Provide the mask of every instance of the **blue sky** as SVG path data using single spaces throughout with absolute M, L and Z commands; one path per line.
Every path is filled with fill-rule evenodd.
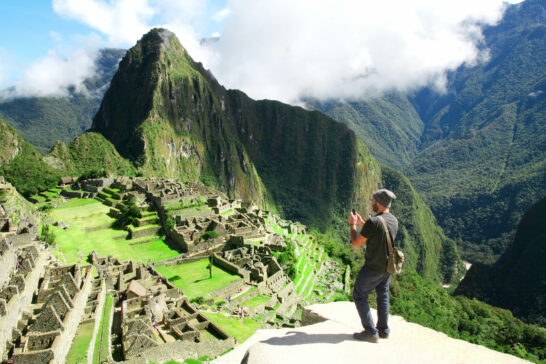
M 68 16 L 62 15 L 54 11 L 53 2 L 46 0 L 1 0 L 0 22 L 2 29 L 0 36 L 0 88 L 9 86 L 16 80 L 21 78 L 24 70 L 37 60 L 47 55 L 49 51 L 55 50 L 64 55 L 68 55 L 77 49 L 81 47 L 82 39 L 93 34 L 105 40 L 104 46 L 110 46 L 106 40 L 107 36 L 91 26 Z M 191 23 L 199 37 L 207 37 L 221 31 L 221 22 L 216 21 L 212 18 L 225 8 L 227 0 L 203 1 L 204 5 L 199 15 L 201 19 L 194 19 Z M 134 44 L 130 41 L 112 45 L 123 48 L 128 48 Z M 161 21 L 157 16 L 155 20 Z
M 2 0 L 0 16 L 0 98 L 28 96 L 62 96 L 69 85 L 85 92 L 83 81 L 95 72 L 94 62 L 98 49 L 106 47 L 130 48 L 149 29 L 156 26 L 165 27 L 174 32 L 192 57 L 210 69 L 222 85 L 242 90 L 254 98 L 267 98 L 297 104 L 302 97 L 353 99 L 371 97 L 393 89 L 404 91 L 430 84 L 441 90 L 445 85 L 445 73 L 462 65 L 486 61 L 488 54 L 479 47 L 484 38 L 478 24 L 494 24 L 500 20 L 508 3 L 501 0 L 256 0 Z M 200 44 L 200 40 L 213 34 L 221 34 L 219 42 Z

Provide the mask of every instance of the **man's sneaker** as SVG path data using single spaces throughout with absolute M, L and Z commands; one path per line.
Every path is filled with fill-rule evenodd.
M 386 339 L 389 337 L 389 333 L 385 332 L 383 332 L 379 331 L 378 334 L 379 338 Z
M 364 331 L 356 333 L 353 334 L 353 338 L 357 340 L 364 341 L 372 343 L 378 343 L 379 341 L 379 336 L 377 333 L 372 335 L 369 334 Z

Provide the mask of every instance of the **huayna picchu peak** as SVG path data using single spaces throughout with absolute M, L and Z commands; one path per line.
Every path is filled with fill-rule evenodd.
M 162 29 L 154 29 L 147 34 L 127 53 L 111 83 L 93 123 L 92 130 L 99 132 L 114 144 L 121 155 L 132 160 L 143 174 L 178 178 L 188 181 L 200 179 L 206 183 L 218 186 L 229 194 L 256 201 L 261 204 L 282 206 L 288 216 L 299 217 L 322 216 L 319 220 L 327 222 L 340 207 L 347 208 L 355 199 L 358 206 L 365 206 L 364 201 L 380 182 L 380 172 L 371 177 L 366 187 L 357 183 L 357 176 L 368 175 L 367 169 L 378 169 L 378 165 L 364 146 L 357 142 L 352 132 L 344 126 L 319 113 L 271 101 L 254 101 L 241 92 L 224 89 L 200 64 L 193 61 L 173 33 Z M 310 211 L 300 211 L 300 200 L 306 201 Z

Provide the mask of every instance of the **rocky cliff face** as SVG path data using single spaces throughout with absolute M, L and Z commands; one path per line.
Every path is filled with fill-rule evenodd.
M 0 165 L 8 164 L 22 151 L 23 141 L 17 134 L 15 130 L 11 127 L 7 125 L 4 121 L 0 120 Z

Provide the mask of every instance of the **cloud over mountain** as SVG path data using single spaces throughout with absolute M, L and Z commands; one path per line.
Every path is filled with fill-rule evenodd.
M 348 0 L 328 1 L 295 1 L 284 0 L 266 1 L 234 0 L 229 3 L 231 12 L 225 22 L 220 41 L 212 44 L 218 56 L 208 65 L 221 82 L 230 87 L 242 89 L 255 98 L 270 98 L 293 102 L 302 97 L 335 97 L 358 98 L 393 88 L 402 90 L 429 84 L 442 87 L 446 70 L 453 69 L 465 62 L 475 62 L 487 56 L 487 52 L 478 50 L 482 36 L 478 23 L 494 23 L 501 17 L 503 9 L 502 1 L 462 1 L 458 2 L 426 0 L 412 1 L 352 1 Z
M 160 26 L 175 32 L 192 57 L 201 62 L 214 73 L 220 82 L 228 87 L 241 89 L 254 98 L 267 98 L 296 103 L 303 97 L 329 98 L 361 98 L 394 88 L 405 90 L 428 84 L 443 86 L 446 71 L 487 57 L 487 51 L 479 48 L 482 36 L 479 24 L 494 24 L 502 15 L 505 4 L 502 0 L 462 0 L 455 3 L 448 0 L 388 0 L 380 2 L 368 0 L 358 1 L 344 0 L 330 1 L 302 0 L 298 1 L 280 0 L 229 0 L 223 10 L 209 14 L 205 2 L 196 0 L 53 0 L 53 8 L 59 15 L 86 24 L 100 34 L 102 47 L 129 47 L 150 28 Z M 79 86 L 84 72 L 94 71 L 78 51 L 64 57 L 62 63 L 54 51 L 34 65 L 25 73 L 39 78 L 37 84 L 46 93 L 56 94 L 67 84 Z M 220 40 L 216 42 L 199 42 L 206 22 L 219 22 L 223 24 Z M 22 94 L 36 88 L 25 79 L 17 87 Z M 72 70 L 59 75 L 56 69 L 63 63 Z M 52 82 L 52 78 L 59 78 L 59 83 Z

